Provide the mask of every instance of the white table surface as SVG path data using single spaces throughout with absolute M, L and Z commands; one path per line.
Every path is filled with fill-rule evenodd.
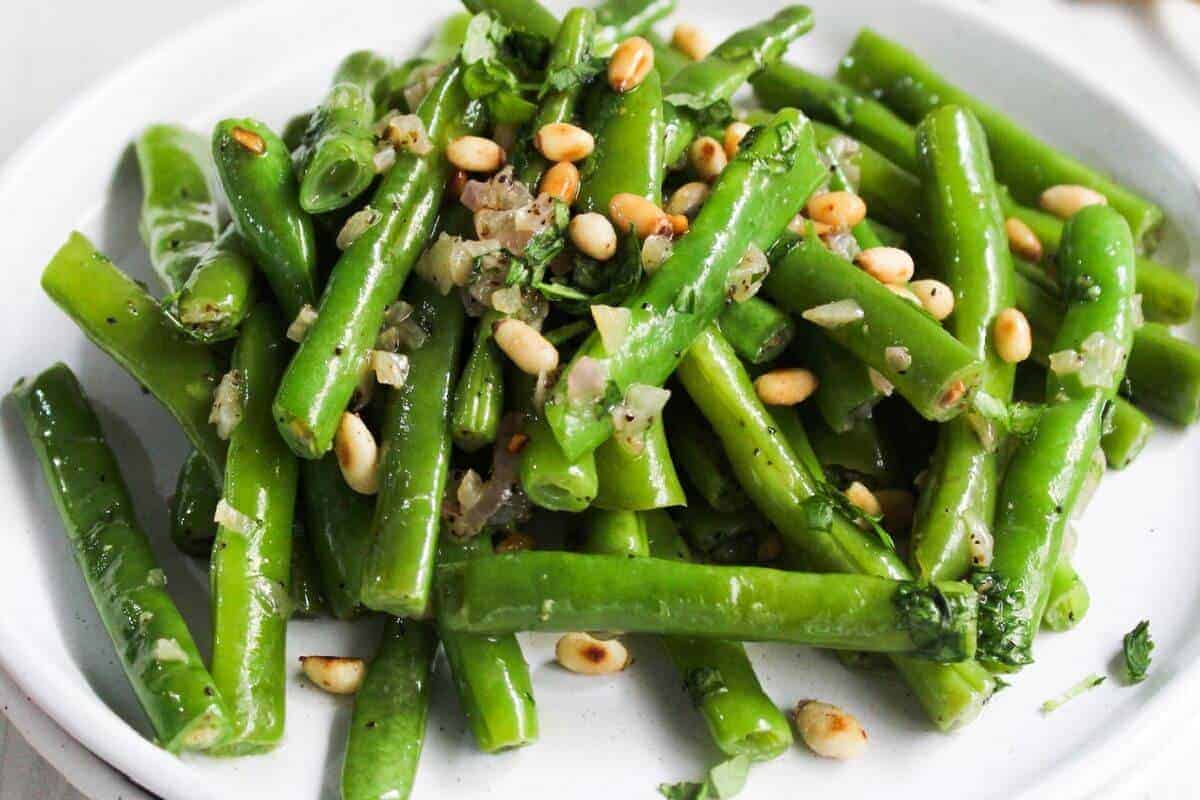
M 182 27 L 235 5 L 234 0 L 211 0 L 202 4 L 141 0 L 110 0 L 100 3 L 77 0 L 6 0 L 0 32 L 0 162 L 12 155 L 46 118 L 98 79 Z M 1143 113 L 1173 120 L 1171 136 L 1200 169 L 1200 153 L 1195 146 L 1200 129 L 1200 52 L 1194 45 L 1200 38 L 1200 4 L 1181 2 L 1104 3 L 1100 2 L 1020 2 L 1013 0 L 980 0 L 1039 38 L 1055 42 L 1068 58 L 1095 71 Z M 0 800 L 148 800 L 149 796 L 74 742 L 25 698 L 6 675 L 0 675 Z M 1194 767 L 1194 743 L 1200 733 L 1199 721 L 1192 730 L 1174 730 L 1156 760 L 1130 772 L 1129 779 L 1103 793 L 1104 798 L 1169 800 L 1200 796 L 1200 779 Z M 86 131 L 80 131 L 81 146 L 86 148 Z

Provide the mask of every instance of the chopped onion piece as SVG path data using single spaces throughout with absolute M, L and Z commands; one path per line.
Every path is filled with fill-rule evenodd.
M 154 641 L 152 655 L 153 659 L 158 662 L 187 662 L 188 658 L 187 654 L 175 638 L 161 638 Z
M 350 216 L 336 237 L 336 245 L 339 250 L 346 250 L 364 233 L 382 219 L 382 213 L 369 205 Z
M 373 158 L 373 164 L 376 174 L 382 174 L 388 171 L 394 166 L 396 159 L 396 149 L 390 145 L 383 143 L 378 148 Z
M 371 350 L 371 365 L 378 383 L 398 388 L 403 386 L 407 380 L 410 368 L 410 362 L 407 355 L 393 352 L 378 350 Z
M 628 308 L 603 305 L 591 305 L 590 310 L 600 336 L 605 352 L 610 355 L 616 352 L 626 340 L 630 331 L 632 319 L 632 312 Z
M 539 413 L 543 411 L 546 398 L 550 389 L 552 386 L 557 375 L 557 370 L 550 372 L 544 371 L 539 373 L 535 383 L 534 392 L 532 400 L 534 409 Z
M 1114 378 L 1124 359 L 1124 350 L 1115 338 L 1101 331 L 1095 331 L 1084 340 L 1081 346 L 1083 362 L 1079 372 L 1079 380 L 1083 386 L 1092 388 L 1111 387 Z
M 224 374 L 213 395 L 213 402 L 208 421 L 216 425 L 218 438 L 227 440 L 243 418 L 243 376 L 239 370 L 234 369 Z
M 912 363 L 912 358 L 910 352 L 907 347 L 901 346 L 890 346 L 885 349 L 885 360 L 889 367 L 896 372 L 902 374 L 906 372 L 910 367 Z
M 515 285 L 498 289 L 491 294 L 490 301 L 493 309 L 507 315 L 515 315 L 519 313 L 522 307 L 523 295 L 521 287 Z
M 384 326 L 377 337 L 375 349 L 395 352 L 402 347 L 412 350 L 419 349 L 425 342 L 428 336 L 418 323 L 411 318 L 412 306 L 403 301 L 398 301 L 385 308 Z
M 484 482 L 480 475 L 471 468 L 463 476 L 456 491 L 456 497 L 463 513 L 469 512 L 478 502 L 481 496 Z
M 297 343 L 303 342 L 308 332 L 312 325 L 316 320 L 318 315 L 316 309 L 312 306 L 308 304 L 304 304 L 293 321 L 289 326 L 286 332 L 286 338 Z
M 645 239 L 642 246 L 641 255 L 642 261 L 646 274 L 653 275 L 670 256 L 673 250 L 673 242 L 671 237 L 658 234 L 653 234 Z
M 850 299 L 843 299 L 804 310 L 801 315 L 806 320 L 823 328 L 832 329 L 864 319 L 865 313 L 857 301 Z
M 600 361 L 589 356 L 582 356 L 569 372 L 567 379 L 567 396 L 570 403 L 594 403 L 603 395 L 608 378 L 607 369 L 607 363 Z
M 757 294 L 770 270 L 770 265 L 764 253 L 756 246 L 752 244 L 739 262 L 730 273 L 727 280 L 727 296 L 736 303 L 744 302 Z
M 526 206 L 534 201 L 534 197 L 526 185 L 515 178 L 514 168 L 510 164 L 486 181 L 473 180 L 467 181 L 459 201 L 473 212 L 483 209 L 506 211 Z
M 405 87 L 403 94 L 409 109 L 416 111 L 425 97 L 437 82 L 448 64 L 422 66 L 414 70 L 411 76 L 409 84 Z
M 432 151 L 433 145 L 427 134 L 424 124 L 420 117 L 415 114 L 395 115 L 389 121 L 385 134 L 386 138 L 398 149 L 405 149 L 417 155 L 425 155 Z
M 250 535 L 258 529 L 259 525 L 257 520 L 239 511 L 223 498 L 217 504 L 214 515 L 214 520 L 219 525 L 231 531 L 244 535 Z
M 829 250 L 847 260 L 853 262 L 861 251 L 859 244 L 851 232 L 839 230 L 823 237 L 823 241 Z
M 629 452 L 636 455 L 644 451 L 645 441 L 645 433 L 660 415 L 670 397 L 670 391 L 659 387 L 641 384 L 631 384 L 627 390 L 623 402 L 612 409 L 611 414 L 618 443 Z
M 868 373 L 869 379 L 872 385 L 879 393 L 885 397 L 890 397 L 894 391 L 894 385 L 883 375 L 873 368 L 868 367 Z
M 998 437 L 995 422 L 980 414 L 973 412 L 965 413 L 965 419 L 972 429 L 985 451 L 990 453 L 994 451 L 998 443 Z
M 1051 372 L 1058 376 L 1061 376 L 1078 372 L 1083 367 L 1083 357 L 1078 351 L 1071 349 L 1051 353 L 1048 360 Z

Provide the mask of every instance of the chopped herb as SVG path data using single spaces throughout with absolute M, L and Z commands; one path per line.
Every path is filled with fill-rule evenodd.
M 1131 684 L 1139 683 L 1146 678 L 1152 660 L 1151 653 L 1154 648 L 1154 643 L 1149 632 L 1149 620 L 1143 620 L 1123 637 L 1123 652 L 1128 678 Z
M 726 800 L 735 796 L 744 789 L 751 761 L 747 755 L 739 755 L 718 764 L 710 769 L 703 783 L 685 782 L 659 785 L 658 792 L 668 800 Z
M 552 93 L 568 91 L 588 83 L 598 74 L 605 69 L 606 63 L 605 59 L 592 57 L 584 60 L 579 63 L 553 69 L 548 71 L 538 93 L 539 100 Z
M 1041 713 L 1051 713 L 1071 700 L 1103 683 L 1107 678 L 1096 674 L 1091 674 L 1086 677 L 1057 697 L 1046 701 L 1040 707 Z

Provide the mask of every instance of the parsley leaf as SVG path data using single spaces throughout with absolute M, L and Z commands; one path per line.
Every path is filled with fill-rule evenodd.
M 521 83 L 514 69 L 514 58 L 508 54 L 514 48 L 506 47 L 506 43 L 518 44 L 516 37 L 500 20 L 485 12 L 473 16 L 468 24 L 461 52 L 462 61 L 466 66 L 463 77 L 463 87 L 471 98 L 484 100 L 493 119 L 504 123 L 520 123 L 532 118 L 537 106 L 520 96 Z
M 660 784 L 657 791 L 668 800 L 726 800 L 735 796 L 744 788 L 751 762 L 747 755 L 739 755 L 718 764 L 710 769 L 703 783 L 683 782 L 672 784 Z
M 1130 683 L 1137 684 L 1146 678 L 1152 660 L 1151 652 L 1154 648 L 1154 643 L 1150 635 L 1148 620 L 1143 620 L 1123 637 L 1123 653 L 1127 672 Z
M 1071 700 L 1103 683 L 1107 678 L 1092 673 L 1057 697 L 1046 701 L 1040 707 L 1041 713 L 1051 713 Z
M 597 75 L 605 69 L 606 63 L 604 59 L 594 57 L 585 59 L 577 63 L 548 70 L 538 93 L 539 100 L 552 93 L 565 92 L 587 84 Z

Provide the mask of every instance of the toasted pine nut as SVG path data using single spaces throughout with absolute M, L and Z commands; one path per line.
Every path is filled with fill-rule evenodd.
M 535 135 L 534 144 L 538 151 L 549 160 L 557 162 L 564 161 L 574 162 L 582 160 L 593 152 L 595 143 L 592 135 L 585 130 L 569 123 L 551 123 L 541 127 Z
M 539 192 L 547 194 L 569 205 L 573 204 L 578 195 L 580 184 L 580 173 L 573 163 L 569 161 L 561 161 L 548 169 L 543 176 L 539 186 Z
M 1085 186 L 1066 184 L 1061 184 L 1050 187 L 1043 191 L 1039 198 L 1039 204 L 1042 209 L 1053 215 L 1062 219 L 1068 218 L 1084 207 L 1092 205 L 1106 205 L 1108 201 L 1105 196 Z
M 807 215 L 812 219 L 839 228 L 850 228 L 862 221 L 866 217 L 867 211 L 866 203 L 858 196 L 848 191 L 826 192 L 812 196 L 806 204 Z
M 919 300 L 923 308 L 939 321 L 943 320 L 953 312 L 955 303 L 953 292 L 947 285 L 931 278 L 909 282 L 908 287 Z
M 554 346 L 529 324 L 514 318 L 506 318 L 497 322 L 493 328 L 493 337 L 498 347 L 525 373 L 535 375 L 549 372 L 557 368 L 559 360 L 558 353 Z
M 332 694 L 345 695 L 354 694 L 359 690 L 365 676 L 366 668 L 363 659 L 348 657 L 312 656 L 302 656 L 300 660 L 303 672 L 314 685 Z
M 528 534 L 516 531 L 510 531 L 505 537 L 494 546 L 494 553 L 504 553 L 535 549 L 536 543 L 534 538 Z
M 1030 356 L 1032 348 L 1032 333 L 1028 320 L 1020 310 L 1015 308 L 1007 308 L 997 314 L 994 324 L 995 347 L 1001 358 L 1008 363 L 1017 363 L 1025 360 Z
M 702 60 L 712 49 L 712 45 L 707 36 L 696 26 L 686 23 L 680 23 L 674 29 L 671 41 L 671 46 L 693 61 Z
M 799 404 L 811 396 L 818 386 L 818 378 L 809 370 L 801 368 L 783 368 L 770 371 L 759 376 L 754 382 L 756 393 L 761 401 L 766 405 L 787 406 Z
M 267 149 L 265 140 L 255 132 L 239 126 L 234 126 L 230 132 L 230 136 L 242 147 L 255 155 L 263 155 Z
M 921 301 L 914 292 L 910 290 L 907 284 L 890 284 L 885 284 L 887 289 L 918 307 L 922 307 Z
M 378 448 L 374 437 L 361 418 L 356 414 L 344 412 L 334 438 L 334 450 L 343 476 L 348 486 L 359 494 L 372 495 L 378 491 Z
M 506 449 L 508 453 L 513 455 L 521 453 L 530 440 L 527 434 L 518 432 L 512 435 L 506 445 Z
M 690 222 L 687 216 L 679 214 L 668 214 L 667 216 L 672 228 L 672 235 L 678 237 L 688 232 L 690 226 Z
M 609 216 L 614 226 L 622 232 L 627 232 L 632 228 L 638 237 L 643 239 L 653 235 L 672 235 L 673 227 L 665 212 L 649 200 L 639 195 L 628 193 L 618 193 L 611 198 L 609 209 Z
M 666 207 L 667 214 L 681 214 L 691 219 L 695 218 L 711 191 L 709 185 L 703 182 L 693 181 L 679 187 L 671 196 Z
M 654 65 L 654 52 L 650 43 L 644 38 L 635 36 L 625 40 L 614 50 L 608 66 L 607 76 L 611 88 L 618 93 L 631 91 L 642 83 Z
M 446 155 L 449 161 L 456 167 L 467 172 L 491 173 L 497 171 L 504 163 L 505 153 L 497 143 L 489 139 L 476 136 L 463 136 L 454 140 L 447 146 Z
M 469 181 L 469 176 L 467 172 L 461 169 L 455 169 L 452 173 L 449 181 L 447 185 L 447 193 L 456 200 L 460 199 L 468 181 Z
M 817 701 L 806 701 L 799 704 L 795 711 L 795 720 L 797 728 L 806 745 L 817 755 L 842 760 L 860 756 L 865 749 L 868 737 L 866 732 L 854 716 L 833 705 Z
M 875 496 L 881 507 L 884 518 L 884 527 L 891 532 L 899 532 L 907 530 L 911 525 L 915 509 L 915 498 L 911 492 L 901 489 L 881 489 L 874 492 Z
M 1011 250 L 1020 257 L 1029 261 L 1038 262 L 1043 258 L 1044 250 L 1041 242 L 1031 228 L 1023 221 L 1014 217 L 1009 217 L 1005 223 L 1005 229 Z
M 788 230 L 797 236 L 804 237 L 808 235 L 809 226 L 811 225 L 816 235 L 821 236 L 834 232 L 835 228 L 825 223 L 809 219 L 801 214 L 796 214 L 788 223 Z
M 744 122 L 736 121 L 727 126 L 724 132 L 723 141 L 723 147 L 728 159 L 731 160 L 737 155 L 742 140 L 750 130 L 751 126 Z
M 865 514 L 872 517 L 879 517 L 882 513 L 882 506 L 874 494 L 861 482 L 855 481 L 843 492 L 848 500 Z
M 899 248 L 881 246 L 869 248 L 860 252 L 855 259 L 855 263 L 866 272 L 884 284 L 903 284 L 912 278 L 914 271 L 914 263 L 910 254 Z
M 966 392 L 966 386 L 962 380 L 956 380 L 949 385 L 939 400 L 940 405 L 944 408 L 948 408 L 957 404 L 964 396 Z
M 556 659 L 561 666 L 577 674 L 596 675 L 609 674 L 623 670 L 630 662 L 628 651 L 621 642 L 615 639 L 600 640 L 587 633 L 566 633 L 556 644 Z
M 594 212 L 590 212 L 574 216 L 570 222 L 568 231 L 571 239 L 576 248 L 586 255 L 599 261 L 606 261 L 614 256 L 617 246 L 617 236 L 612 224 L 604 215 Z
M 692 167 L 699 177 L 711 183 L 721 174 L 728 162 L 723 146 L 712 137 L 702 136 L 693 141 L 689 149 L 689 160 Z

